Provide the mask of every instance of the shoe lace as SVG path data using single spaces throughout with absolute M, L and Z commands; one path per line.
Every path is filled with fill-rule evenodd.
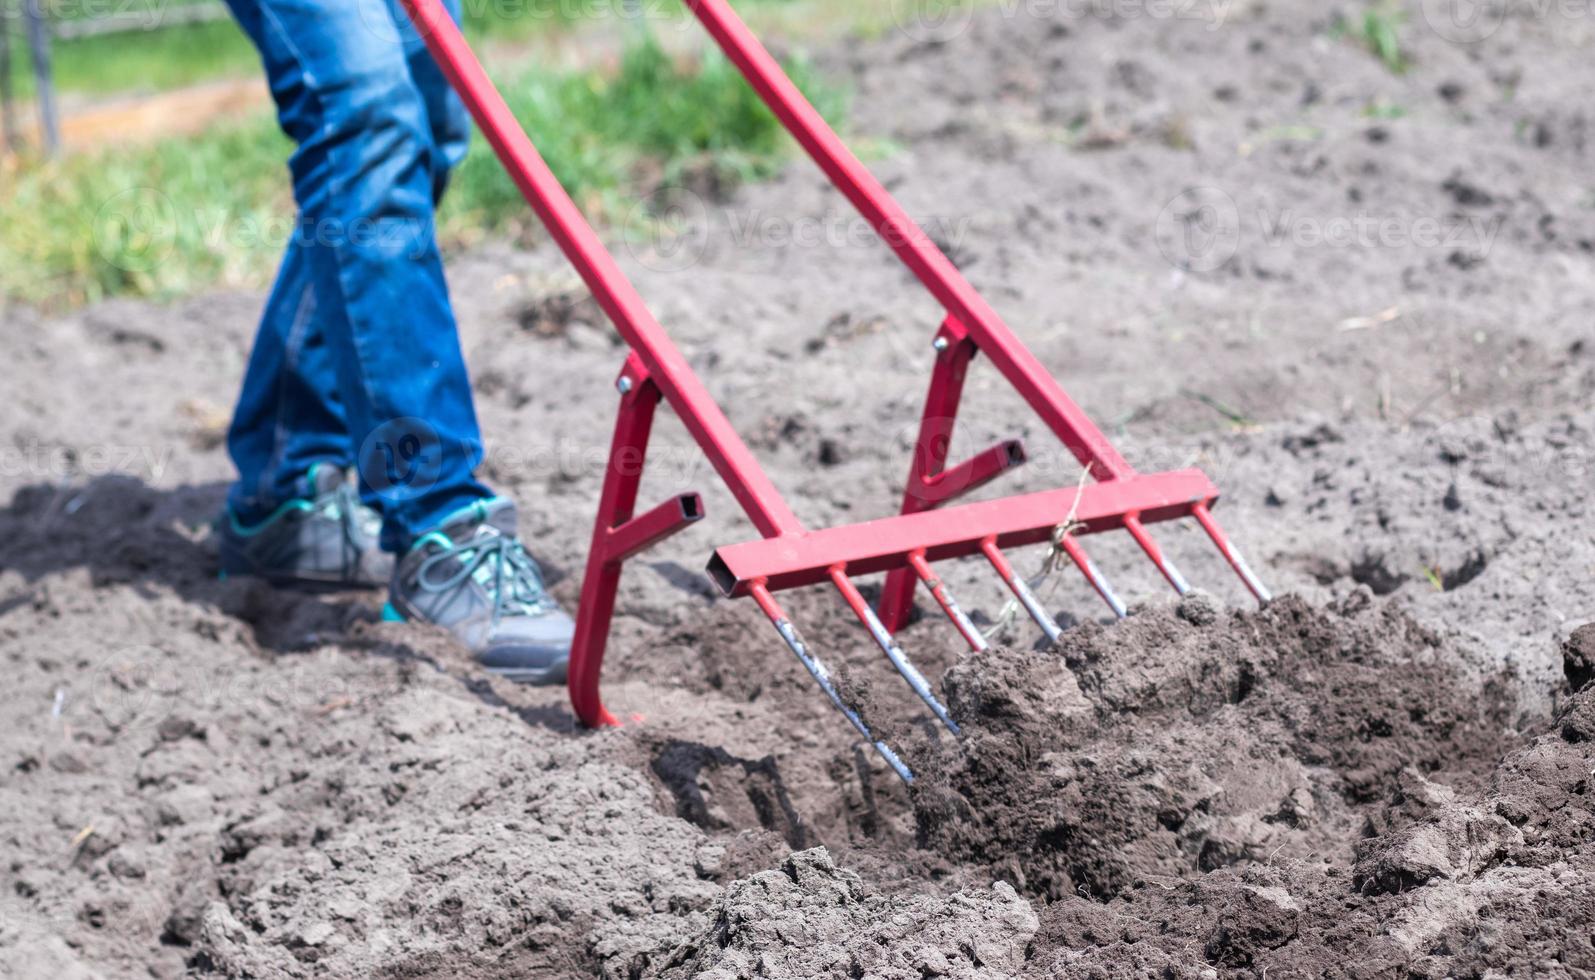
M 323 512 L 336 518 L 340 524 L 340 538 L 345 572 L 360 563 L 364 542 L 375 537 L 378 528 L 373 526 L 373 515 L 361 502 L 358 491 L 352 483 L 342 483 L 329 493 L 323 494 L 317 501 Z
M 540 568 L 517 538 L 495 531 L 485 532 L 479 529 L 477 537 L 443 548 L 423 561 L 417 569 L 417 584 L 423 590 L 434 593 L 447 592 L 474 578 L 487 587 L 492 603 L 492 621 L 496 624 L 505 613 L 537 616 L 549 611 L 552 603 L 546 591 Z M 436 569 L 451 560 L 457 561 L 460 566 L 443 578 L 435 578 Z M 484 569 L 488 570 L 486 579 L 476 577 Z

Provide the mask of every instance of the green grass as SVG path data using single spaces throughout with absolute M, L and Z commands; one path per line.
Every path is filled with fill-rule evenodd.
M 249 76 L 260 72 L 259 56 L 243 31 L 230 19 L 124 34 L 54 41 L 51 48 L 55 85 L 61 93 L 95 96 L 121 93 L 165 91 L 224 78 Z M 569 17 L 510 16 L 513 6 L 482 5 L 483 13 L 467 22 L 467 34 L 473 42 L 491 38 L 521 39 L 550 28 L 569 26 Z M 15 85 L 20 95 L 32 95 L 34 84 L 28 50 L 21 36 L 13 37 Z M 563 12 L 572 8 L 570 3 L 555 3 L 552 8 Z
M 51 47 L 55 84 L 60 93 L 100 96 L 122 93 L 165 91 L 224 78 L 251 76 L 260 70 L 258 57 L 251 43 L 231 18 L 117 35 L 56 40 Z M 607 19 L 618 20 L 622 0 L 503 0 L 491 3 L 466 1 L 465 32 L 471 43 L 523 41 L 544 32 L 566 30 L 578 24 Z M 20 29 L 12 36 L 14 85 L 20 97 L 31 96 L 34 86 L 30 56 Z M 650 17 L 684 15 L 679 3 L 644 0 Z M 793 0 L 752 0 L 741 7 L 792 8 L 801 6 Z M 166 0 L 170 5 L 218 4 L 220 0 Z
M 260 60 L 246 35 L 230 17 L 213 21 L 124 34 L 57 40 L 50 46 L 57 92 L 87 96 L 163 91 L 226 78 L 248 77 L 260 71 Z M 478 3 L 466 24 L 466 35 L 473 40 L 521 40 L 544 30 L 565 28 L 574 21 L 568 13 L 585 9 L 570 2 L 544 3 L 539 0 L 528 0 L 520 12 L 514 3 Z M 33 74 L 26 43 L 19 32 L 11 40 L 15 91 L 25 97 L 33 93 Z M 525 10 L 549 10 L 549 16 L 530 16 Z M 597 8 L 598 0 L 586 0 Z
M 1391 120 L 1399 119 L 1405 117 L 1408 111 L 1405 107 L 1389 101 L 1380 96 L 1365 106 L 1363 113 L 1368 118 Z
M 257 284 L 274 248 L 246 241 L 252 227 L 261 239 L 271 239 L 270 225 L 292 209 L 283 166 L 290 146 L 266 117 L 195 138 L 168 140 L 137 150 L 70 157 L 2 176 L 13 192 L 0 199 L 0 294 L 55 309 L 117 295 L 173 295 L 217 285 Z
M 165 91 L 224 78 L 248 76 L 260 72 L 258 55 L 245 34 L 230 17 L 219 20 L 116 35 L 57 40 L 50 46 L 56 87 L 62 94 L 103 95 L 131 92 Z M 523 8 L 514 4 L 475 4 L 465 29 L 473 43 L 488 39 L 523 39 L 544 30 L 568 27 L 572 22 L 571 12 L 581 13 L 585 8 L 572 2 L 547 3 L 540 0 L 526 0 Z M 12 38 L 15 85 L 20 95 L 32 95 L 34 84 L 28 48 L 19 33 Z M 549 16 L 530 16 L 525 10 L 549 10 Z M 602 0 L 584 0 L 595 9 Z
M 1399 29 L 1406 15 L 1398 9 L 1382 5 L 1366 7 L 1360 22 L 1352 23 L 1337 15 L 1330 31 L 1331 37 L 1352 39 L 1376 57 L 1394 74 L 1403 74 L 1411 67 L 1411 61 L 1401 43 Z
M 55 41 L 50 50 L 56 87 L 62 94 L 103 95 L 125 92 L 163 91 L 217 79 L 259 72 L 259 58 L 245 35 L 230 19 L 138 33 Z M 33 94 L 34 82 L 27 50 L 19 38 L 13 38 L 16 89 L 23 97 Z
M 585 72 L 508 87 L 504 96 L 560 180 L 585 209 L 614 218 L 625 210 L 624 197 L 634 197 L 641 184 L 673 184 L 689 170 L 713 169 L 717 178 L 743 180 L 762 177 L 782 158 L 789 138 L 734 68 L 716 52 L 707 57 L 699 69 L 685 74 L 658 45 L 650 42 L 630 47 L 613 78 Z M 441 213 L 445 235 L 458 229 L 497 228 L 529 217 L 518 191 L 486 146 L 477 146 L 462 164 Z M 841 114 L 837 96 L 810 82 L 806 67 L 800 62 L 788 65 L 798 82 L 829 118 Z
M 1365 44 L 1392 73 L 1401 74 L 1407 70 L 1409 63 L 1400 43 L 1397 27 L 1399 19 L 1397 15 L 1374 9 L 1365 12 L 1362 28 L 1362 36 Z
M 293 214 L 284 162 L 290 149 L 267 115 L 222 130 L 133 149 L 72 157 L 0 175 L 11 191 L 0 198 L 0 295 L 56 308 L 122 295 L 168 297 L 220 286 L 257 288 L 269 281 Z M 620 219 L 633 201 L 660 185 L 711 169 L 718 179 L 753 179 L 776 167 L 789 150 L 789 139 L 737 73 L 717 55 L 683 68 L 651 41 L 631 47 L 616 73 L 531 74 L 504 86 L 506 98 L 572 196 L 599 222 Z M 444 244 L 470 240 L 490 231 L 517 232 L 534 225 L 529 209 L 479 136 L 455 177 L 439 217 Z M 792 73 L 832 119 L 841 113 L 841 99 L 810 83 L 801 63 Z

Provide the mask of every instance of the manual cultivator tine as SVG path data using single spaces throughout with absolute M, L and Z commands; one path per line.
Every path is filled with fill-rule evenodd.
M 1191 591 L 1191 587 L 1175 565 L 1164 554 L 1142 525 L 1136 514 L 1125 515 L 1123 522 L 1124 526 L 1177 592 L 1183 596 Z
M 1123 619 L 1128 616 L 1127 608 L 1105 577 L 1075 539 L 1070 535 L 1064 534 L 1058 537 L 1058 545 L 1083 574 L 1091 585 L 1111 608 L 1117 618 Z
M 989 645 L 985 638 L 952 596 L 945 584 L 934 572 L 926 559 L 924 550 L 909 553 L 908 562 L 915 573 L 926 586 L 940 607 L 952 622 L 973 651 L 980 652 L 988 649 Z
M 831 678 L 829 671 L 821 661 L 808 652 L 807 646 L 768 589 L 763 584 L 754 584 L 751 589 L 751 595 L 793 653 L 797 657 L 832 703 L 905 783 L 913 783 L 913 773 L 886 743 L 876 738 L 858 712 L 844 700 Z
M 981 545 L 981 550 L 1001 578 L 1030 617 L 1042 630 L 1050 642 L 1057 642 L 1062 631 L 1053 618 L 1046 611 L 1027 584 L 1015 571 L 997 546 L 995 538 L 986 538 Z
M 936 696 L 927 680 L 908 659 L 906 654 L 847 576 L 843 567 L 831 568 L 830 576 L 847 603 L 898 672 L 938 719 L 955 735 L 960 733 L 959 727 Z
M 1231 544 L 1209 512 L 1205 504 L 1199 503 L 1193 509 L 1192 513 L 1214 543 L 1248 588 L 1261 604 L 1265 605 L 1272 600 L 1271 593 L 1254 573 L 1236 548 Z

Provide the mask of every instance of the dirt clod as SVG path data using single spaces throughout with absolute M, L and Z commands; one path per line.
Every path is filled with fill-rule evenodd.
M 1595 676 L 1595 624 L 1586 624 L 1574 630 L 1563 646 L 1563 658 L 1564 672 L 1570 687 L 1574 693 L 1583 690 Z

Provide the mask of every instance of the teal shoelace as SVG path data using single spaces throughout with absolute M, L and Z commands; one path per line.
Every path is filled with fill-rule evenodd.
M 497 623 L 505 613 L 535 616 L 548 612 L 552 605 L 545 588 L 540 569 L 518 540 L 495 530 L 485 533 L 480 528 L 475 538 L 446 547 L 426 559 L 417 569 L 417 585 L 425 591 L 435 593 L 449 592 L 473 578 L 486 587 L 492 602 L 492 622 Z M 450 560 L 459 561 L 459 567 L 442 579 L 433 578 L 437 568 Z

